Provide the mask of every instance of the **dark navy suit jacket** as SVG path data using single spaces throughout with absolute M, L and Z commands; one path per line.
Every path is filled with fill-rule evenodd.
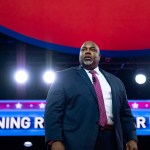
M 53 140 L 58 140 L 63 142 L 65 146 L 66 150 L 93 150 L 96 140 L 98 132 L 98 124 L 99 116 L 98 105 L 95 91 L 91 81 L 82 66 L 79 66 L 61 71 L 57 73 L 56 80 L 51 86 L 49 91 L 47 97 L 45 112 L 44 118 L 45 130 L 45 138 L 46 142 Z M 130 107 L 129 107 L 125 90 L 124 86 L 120 79 L 109 73 L 103 70 L 100 70 L 103 74 L 111 87 L 112 95 L 113 114 L 114 118 L 115 130 L 118 148 L 119 150 L 123 150 L 123 145 L 125 139 L 126 141 L 132 140 L 137 140 L 136 134 L 136 130 L 133 117 L 131 113 Z

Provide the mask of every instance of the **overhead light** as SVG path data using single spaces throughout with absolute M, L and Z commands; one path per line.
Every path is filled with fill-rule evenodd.
M 140 73 L 139 75 L 138 73 L 135 77 L 135 81 L 139 84 L 144 84 L 146 81 L 146 76 L 144 74 Z
M 23 84 L 24 83 L 28 80 L 28 75 L 26 71 L 24 70 L 20 70 L 16 72 L 14 77 L 17 83 Z
M 47 83 L 53 83 L 55 79 L 55 73 L 52 71 L 46 71 L 43 75 L 43 80 Z
M 26 141 L 25 143 L 24 141 L 24 146 L 27 147 L 32 147 L 33 146 L 32 142 L 28 141 Z

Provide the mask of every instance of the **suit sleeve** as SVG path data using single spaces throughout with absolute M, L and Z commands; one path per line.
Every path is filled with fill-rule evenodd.
M 65 105 L 65 96 L 63 86 L 63 85 L 57 78 L 57 81 L 53 83 L 48 92 L 47 98 L 46 100 L 46 104 L 44 116 L 44 120 L 45 134 L 45 140 L 47 144 L 50 141 L 56 140 L 63 141 L 62 132 L 62 124 L 64 111 Z
M 133 115 L 132 114 L 130 106 L 129 106 L 127 97 L 125 88 L 122 82 L 122 95 L 121 93 L 122 97 L 121 95 L 122 99 L 122 103 L 123 101 L 120 111 L 120 116 L 122 127 L 123 133 L 125 140 L 125 142 L 127 142 L 131 140 L 136 140 L 137 142 L 136 128 Z

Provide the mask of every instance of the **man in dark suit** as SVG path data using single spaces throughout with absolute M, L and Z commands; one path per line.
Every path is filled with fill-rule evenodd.
M 79 57 L 80 66 L 64 70 L 57 73 L 56 81 L 52 85 L 48 93 L 47 98 L 44 120 L 45 124 L 45 140 L 49 150 L 116 150 L 137 150 L 137 141 L 136 130 L 133 116 L 132 116 L 130 108 L 128 104 L 127 98 L 124 86 L 120 79 L 109 73 L 101 69 L 99 70 L 98 66 L 100 59 L 100 52 L 99 48 L 96 43 L 90 41 L 86 41 L 81 47 Z M 101 87 L 102 96 L 98 96 L 97 91 L 95 87 L 96 83 L 97 82 Z M 97 100 L 103 99 L 103 103 L 104 107 L 102 107 L 102 103 Z M 95 70 L 95 74 L 91 74 L 91 70 Z M 103 124 L 99 120 L 105 120 Z M 105 117 L 100 116 L 104 114 Z M 104 108 L 103 112 L 100 111 Z

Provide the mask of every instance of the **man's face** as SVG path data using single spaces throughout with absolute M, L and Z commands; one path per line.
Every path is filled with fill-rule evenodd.
M 82 66 L 87 69 L 94 69 L 98 66 L 99 60 L 100 62 L 99 50 L 98 46 L 93 42 L 91 41 L 87 41 L 89 42 L 85 42 L 81 47 L 79 57 L 79 61 Z

